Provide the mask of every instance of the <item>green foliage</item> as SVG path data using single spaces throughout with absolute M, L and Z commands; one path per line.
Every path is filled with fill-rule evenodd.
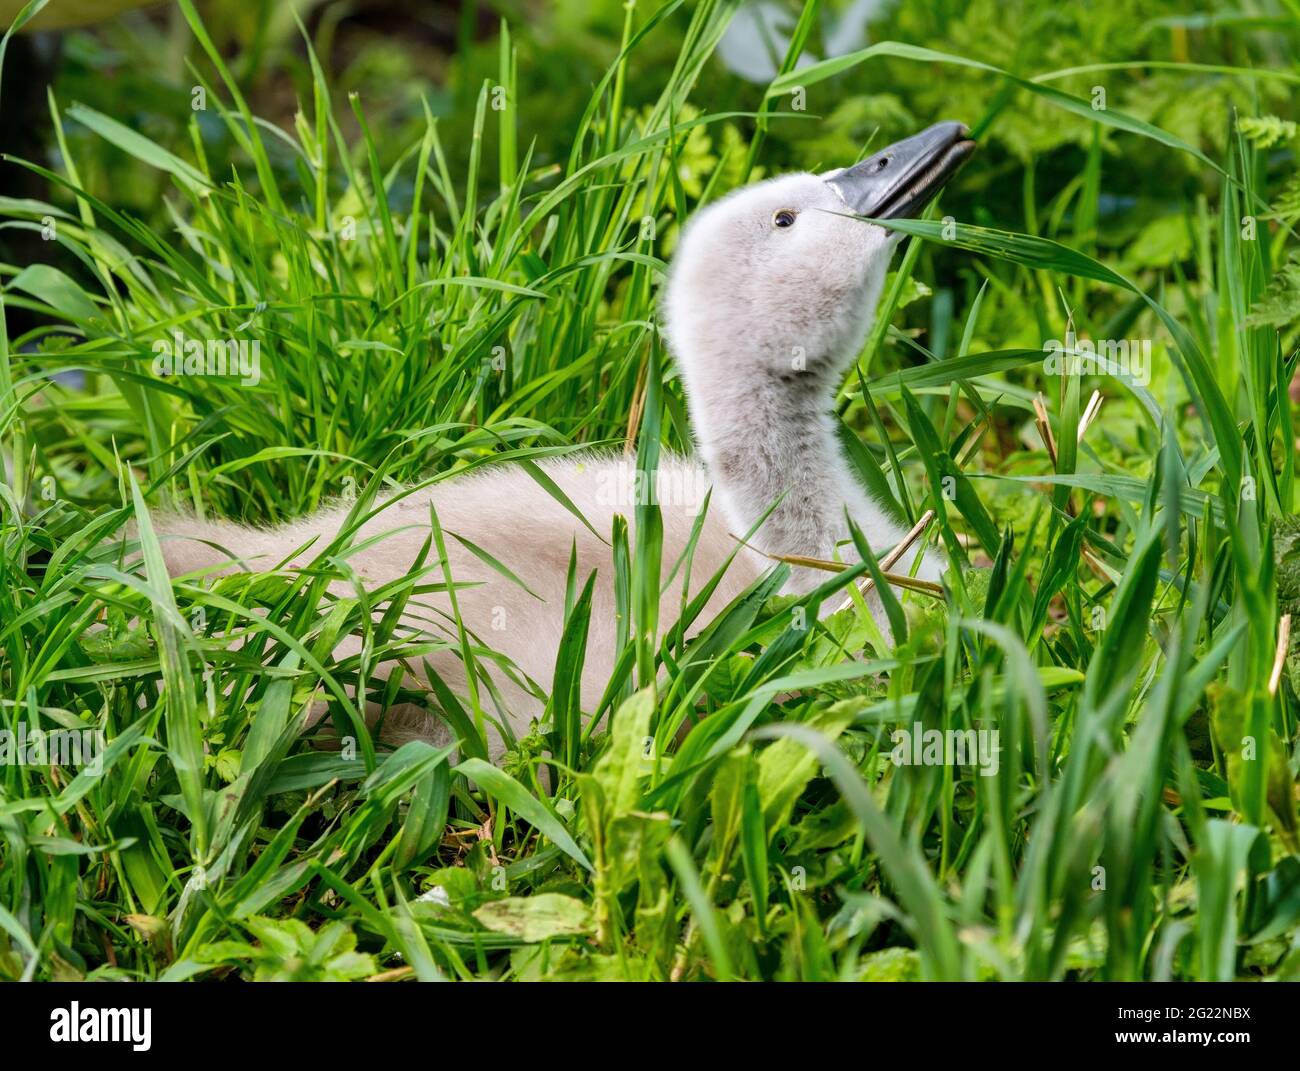
M 715 56 L 736 4 L 557 4 L 534 23 L 459 28 L 454 58 L 419 39 L 367 46 L 323 18 L 298 28 L 287 8 L 180 2 L 169 23 L 134 20 L 72 35 L 53 95 L 49 159 L 1 165 L 46 183 L 40 198 L 0 197 L 0 243 L 54 229 L 40 263 L 0 254 L 0 726 L 102 732 L 102 766 L 0 764 L 0 978 L 68 978 L 1039 979 L 1300 977 L 1296 788 L 1298 625 L 1277 678 L 1279 619 L 1300 609 L 1293 381 L 1297 338 L 1296 23 L 1201 25 L 1174 5 L 898 4 L 831 56 L 832 2 L 793 8 L 771 86 L 749 84 Z M 501 657 L 452 616 L 447 638 L 408 635 L 400 609 L 428 592 L 451 537 L 433 522 L 422 566 L 385 592 L 386 614 L 346 581 L 348 533 L 311 567 L 169 582 L 150 517 L 164 507 L 264 522 L 344 499 L 359 519 L 380 490 L 508 462 L 541 476 L 538 459 L 636 437 L 641 466 L 691 445 L 683 398 L 655 326 L 658 290 L 680 226 L 693 209 L 764 173 L 847 164 L 866 148 L 946 117 L 968 121 L 983 149 L 929 219 L 895 222 L 904 242 L 874 331 L 836 405 L 853 466 L 909 522 L 933 510 L 925 541 L 953 558 L 942 595 L 891 588 L 871 549 L 811 599 L 782 598 L 780 567 L 714 620 L 655 620 L 665 577 L 656 507 L 607 533 L 618 604 L 612 621 L 575 569 L 544 717 L 497 768 L 486 761 L 485 725 L 500 709 L 481 664 Z M 262 348 L 259 379 L 156 375 L 153 345 L 179 331 L 191 337 L 255 336 Z M 384 748 L 365 727 L 359 699 L 436 708 L 458 746 Z M 1045 367 L 1045 341 L 1150 340 L 1144 376 Z M 995 732 L 997 762 L 898 764 L 896 734 Z M 598 710 L 584 710 L 576 687 L 589 628 L 607 628 L 624 650 Z M 428 694 L 376 675 L 384 661 L 422 662 L 434 643 L 460 655 L 468 684 L 431 679 Z M 131 523 L 141 560 L 122 561 L 113 541 Z M 871 579 L 881 622 L 854 588 Z M 1084 428 L 1093 389 L 1105 405 Z
M 197 957 L 201 963 L 213 965 L 235 963 L 252 968 L 251 979 L 258 981 L 351 981 L 376 973 L 377 967 L 372 956 L 356 951 L 356 936 L 346 924 L 339 922 L 327 924 L 316 932 L 299 920 L 253 917 L 246 920 L 246 927 L 257 942 L 217 941 L 203 947 Z
M 1265 291 L 1251 309 L 1245 326 L 1256 327 L 1293 328 L 1300 319 L 1300 254 L 1292 252 L 1287 262 L 1279 268 Z
M 1261 149 L 1268 149 L 1295 139 L 1300 129 L 1296 122 L 1271 115 L 1256 117 L 1243 117 L 1238 124 L 1241 132 L 1251 143 Z

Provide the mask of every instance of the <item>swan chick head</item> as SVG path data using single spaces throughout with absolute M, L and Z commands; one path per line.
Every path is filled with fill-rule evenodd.
M 916 214 L 938 191 L 974 148 L 962 123 L 943 123 L 880 151 L 855 166 L 819 174 L 790 173 L 742 188 L 697 213 L 686 227 L 673 259 L 663 303 L 668 338 L 689 388 L 734 390 L 775 375 L 784 381 L 818 382 L 839 375 L 857 354 L 869 330 L 897 238 L 893 231 L 855 217 L 885 218 Z

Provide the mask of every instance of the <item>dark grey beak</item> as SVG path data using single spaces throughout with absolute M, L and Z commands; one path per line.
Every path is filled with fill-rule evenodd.
M 975 150 L 975 142 L 969 139 L 969 129 L 962 123 L 949 121 L 936 124 L 918 134 L 889 146 L 863 161 L 826 179 L 853 213 L 874 218 L 912 217 L 918 214 L 943 187 Z

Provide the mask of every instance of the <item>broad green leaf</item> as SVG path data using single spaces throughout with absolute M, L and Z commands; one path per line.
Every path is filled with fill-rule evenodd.
M 488 902 L 474 911 L 474 918 L 491 931 L 511 935 L 527 943 L 535 943 L 555 937 L 578 935 L 590 932 L 592 925 L 591 907 L 581 901 L 559 893 L 535 893 L 529 896 L 513 897 Z
M 89 322 L 100 315 L 98 309 L 82 288 L 65 273 L 50 265 L 34 264 L 25 268 L 12 279 L 9 287 L 29 294 L 48 305 L 74 322 Z
M 454 767 L 453 771 L 476 783 L 534 826 L 564 852 L 586 869 L 592 870 L 591 863 L 556 816 L 512 777 L 481 759 L 471 758 Z

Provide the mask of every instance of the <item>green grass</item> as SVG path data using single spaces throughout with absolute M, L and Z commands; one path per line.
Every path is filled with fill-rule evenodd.
M 50 98 L 61 150 L 46 204 L 0 197 L 0 228 L 54 229 L 63 267 L 0 263 L 0 437 L 13 477 L 0 490 L 0 728 L 97 728 L 110 742 L 101 776 L 57 766 L 0 765 L 0 977 L 494 978 L 1057 979 L 1300 977 L 1296 658 L 1276 669 L 1280 616 L 1300 606 L 1292 402 L 1300 303 L 1295 269 L 1296 135 L 1274 91 L 1294 91 L 1300 16 L 1283 3 L 1262 46 L 1250 27 L 1147 23 L 1140 53 L 1093 54 L 1083 73 L 892 43 L 790 74 L 820 15 L 810 1 L 772 89 L 716 111 L 700 91 L 733 5 L 714 1 L 628 13 L 616 57 L 563 142 L 539 144 L 517 117 L 529 51 L 507 30 L 487 47 L 498 65 L 448 137 L 430 110 L 400 145 L 311 58 L 293 128 L 261 124 L 188 0 L 180 0 L 209 110 L 163 144 L 94 105 Z M 971 88 L 940 105 L 1001 149 L 975 161 L 932 219 L 895 224 L 909 235 L 871 337 L 838 402 L 862 474 L 911 520 L 933 509 L 932 534 L 955 559 L 944 603 L 904 594 L 891 643 L 858 604 L 823 620 L 778 596 L 779 571 L 710 623 L 692 605 L 653 642 L 661 562 L 654 505 L 609 536 L 625 649 L 600 710 L 580 711 L 571 686 L 591 608 L 576 574 L 546 720 L 495 769 L 483 761 L 491 688 L 435 679 L 430 694 L 400 693 L 375 668 L 447 644 L 462 653 L 469 682 L 492 652 L 470 638 L 412 637 L 397 624 L 401 606 L 433 589 L 427 569 L 382 592 L 393 613 L 326 591 L 347 570 L 342 543 L 303 570 L 167 582 L 148 517 L 163 507 L 252 521 L 280 520 L 353 495 L 358 518 L 379 490 L 593 445 L 636 445 L 647 469 L 663 449 L 690 449 L 683 398 L 656 328 L 656 296 L 679 224 L 693 209 L 795 151 L 779 132 L 803 127 L 887 62 L 895 77 Z M 359 695 L 436 707 L 460 736 L 460 756 L 417 742 L 389 752 L 362 733 L 356 755 L 317 749 L 301 730 L 312 701 L 327 699 L 336 724 L 356 727 Z M 1218 93 L 1218 143 L 1089 98 L 1097 78 L 1113 86 L 1175 78 Z M 152 344 L 178 328 L 190 337 L 259 339 L 261 380 L 154 376 Z M 895 766 L 891 731 L 918 722 L 936 729 L 998 728 L 1003 749 L 995 776 L 952 765 Z M 1153 339 L 1151 383 L 1044 371 L 1043 340 L 1078 337 Z M 167 189 L 164 202 L 133 212 L 77 165 L 93 141 L 94 175 L 149 173 Z M 1017 132 L 1028 113 L 1059 124 L 1069 141 L 1039 151 Z M 137 519 L 144 563 L 124 566 L 113 536 Z M 940 3 L 912 6 L 937 27 L 959 20 Z M 1034 397 L 1043 392 L 1053 449 L 1035 429 Z M 1107 400 L 1081 438 L 1080 423 L 1094 388 Z M 1228 112 L 1242 93 L 1260 103 L 1250 122 Z M 331 653 L 348 632 L 364 638 L 359 657 Z M 818 593 L 836 606 L 857 567 Z M 19 311 L 40 321 L 18 336 L 3 327 Z M 808 89 L 809 111 L 787 110 L 794 86 Z M 676 65 L 640 64 L 669 44 Z M 1013 216 L 995 192 L 1011 175 Z M 1129 183 L 1143 201 L 1115 210 Z M 49 378 L 79 368 L 82 387 Z

